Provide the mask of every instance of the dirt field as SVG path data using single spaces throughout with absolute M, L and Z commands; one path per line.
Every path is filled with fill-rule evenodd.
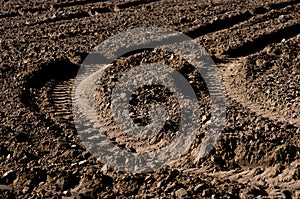
M 300 52 L 300 2 L 296 0 L 269 0 L 265 1 L 217 0 L 206 1 L 192 0 L 117 0 L 113 1 L 99 0 L 83 1 L 85 0 L 21 1 L 0 1 L 0 52 L 0 120 L 0 198 L 204 198 L 300 198 Z M 174 164 L 148 173 L 137 174 L 121 172 L 108 167 L 94 157 L 86 148 L 79 137 L 75 127 L 72 111 L 72 91 L 76 75 L 84 59 L 93 48 L 108 38 L 129 29 L 140 27 L 160 27 L 182 32 L 204 47 L 214 60 L 222 76 L 226 92 L 226 119 L 222 133 L 210 154 L 202 159 L 195 161 L 195 157 L 203 140 L 204 134 L 200 130 L 187 153 L 183 154 Z M 162 103 L 167 107 L 173 107 L 169 111 L 173 123 L 169 123 L 164 129 L 167 133 L 149 140 L 132 140 L 116 128 L 111 111 L 106 105 L 112 94 L 109 89 L 101 85 L 96 96 L 97 105 L 96 109 L 107 137 L 123 150 L 145 151 L 154 150 L 170 141 L 178 121 L 177 101 L 166 89 L 159 87 L 150 87 L 139 90 L 135 93 L 136 104 L 132 103 L 132 114 L 137 115 L 144 111 L 142 102 L 151 103 L 148 98 L 155 99 L 162 95 Z M 123 72 L 147 60 L 171 65 L 185 76 L 193 87 L 201 105 L 198 113 L 209 121 L 209 93 L 202 78 L 181 57 L 159 50 L 147 49 L 138 51 L 115 61 L 112 66 L 105 71 L 106 77 L 99 80 L 112 87 Z M 133 116 L 134 121 L 143 125 L 148 122 Z M 154 91 L 154 96 L 147 95 L 148 91 Z

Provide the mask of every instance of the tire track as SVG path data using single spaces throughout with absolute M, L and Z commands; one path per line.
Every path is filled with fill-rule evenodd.
M 258 192 L 266 192 L 262 194 L 268 198 L 286 198 L 288 194 L 288 196 L 292 197 L 299 198 L 299 192 L 298 192 L 300 185 L 300 180 L 297 180 L 296 176 L 298 175 L 300 162 L 298 160 L 294 160 L 288 165 L 284 169 L 280 163 L 272 166 L 262 165 L 257 165 L 253 167 L 242 167 L 240 168 L 222 171 L 215 171 L 211 168 L 206 166 L 200 168 L 196 168 L 182 169 L 182 172 L 187 174 L 191 176 L 209 176 L 219 181 L 219 183 L 223 183 L 229 181 L 232 183 L 240 185 L 244 185 L 248 188 L 240 190 L 240 197 L 246 196 L 245 198 L 250 196 L 252 197 L 257 196 Z M 255 192 L 252 192 L 254 188 Z M 264 189 L 260 188 L 264 187 Z
M 67 98 L 68 89 L 71 85 L 72 80 L 69 82 L 64 80 L 61 84 L 59 81 L 59 85 L 53 89 L 54 94 L 49 95 L 49 98 L 52 99 L 52 103 L 55 108 L 49 111 L 52 113 L 58 115 L 62 118 L 67 118 L 72 113 L 67 109 L 70 108 L 69 102 L 70 104 L 71 100 Z M 300 24 L 292 20 L 292 25 L 285 27 L 281 29 L 276 27 L 276 26 L 272 28 L 270 35 L 267 34 L 262 37 L 258 37 L 252 41 L 252 44 L 257 41 L 261 45 L 260 47 L 262 48 L 267 45 L 271 41 L 275 42 L 281 40 L 283 36 L 282 33 L 290 33 L 292 38 Z M 243 21 L 253 15 L 248 11 L 240 15 L 234 15 L 228 18 L 225 18 L 224 21 L 229 21 L 229 19 L 235 19 L 233 24 L 237 24 Z M 224 80 L 228 85 L 232 85 L 228 82 L 232 80 L 232 76 L 234 72 L 231 71 L 232 68 L 236 68 L 236 63 L 231 63 L 226 70 Z M 259 109 L 251 103 L 242 100 L 242 104 L 243 104 L 259 114 L 264 116 L 264 111 Z M 230 90 L 230 86 L 228 86 L 229 94 L 231 96 L 235 99 L 239 99 L 241 97 L 237 97 L 240 95 L 239 91 L 235 92 L 234 90 Z M 280 116 L 276 116 L 269 114 L 266 116 L 272 119 L 272 120 L 276 120 L 280 121 L 285 122 L 285 118 Z M 236 49 L 244 49 L 245 47 L 245 52 L 253 53 L 255 51 L 247 51 L 247 49 L 250 44 L 246 43 L 246 45 Z M 207 27 L 215 27 L 222 22 L 218 21 L 213 25 L 207 25 Z M 242 73 L 237 75 L 241 77 L 240 79 L 245 78 L 245 74 Z M 265 42 L 260 42 L 270 37 L 271 34 L 273 39 L 266 40 Z M 295 125 L 299 121 L 294 121 L 290 123 Z M 237 19 L 241 16 L 244 16 L 245 18 L 241 17 L 241 21 Z M 208 28 L 207 32 L 215 30 Z M 195 35 L 193 36 L 197 38 L 200 34 Z M 287 4 L 281 4 L 277 8 L 282 6 Z M 264 14 L 258 17 L 264 18 Z M 264 24 L 268 24 L 268 22 L 263 22 Z M 221 33 L 223 28 L 225 27 L 221 27 Z M 66 106 L 62 105 L 66 102 Z M 198 31 L 193 30 L 194 33 Z M 281 13 L 280 9 L 278 13 Z M 65 82 L 66 86 L 63 86 Z M 269 26 L 266 26 L 267 29 Z M 277 32 L 272 31 L 276 30 Z M 238 29 L 238 25 L 236 29 Z M 290 4 L 287 5 L 290 6 Z
M 300 188 L 300 180 L 293 180 L 293 176 L 297 174 L 298 170 L 299 160 L 294 161 L 288 166 L 285 169 L 281 169 L 279 165 L 268 167 L 258 166 L 254 168 L 244 168 L 236 170 L 207 173 L 207 175 L 214 177 L 221 180 L 228 179 L 233 182 L 238 182 L 239 184 L 243 184 L 249 186 L 255 187 L 260 185 L 265 184 L 271 185 L 266 191 L 269 197 L 274 198 L 285 198 L 287 193 L 291 194 Z
M 68 95 L 69 90 L 68 89 L 71 85 L 71 79 L 70 82 L 68 81 L 57 82 L 50 85 L 51 87 L 55 84 L 59 84 L 52 88 L 52 93 L 48 97 L 51 101 L 53 109 L 48 110 L 50 114 L 52 114 L 54 118 L 58 117 L 62 120 L 68 120 L 71 113 L 68 109 L 70 109 L 69 105 L 71 102 L 69 98 L 68 99 L 69 93 Z M 252 14 L 248 11 L 244 12 L 244 13 L 232 16 L 216 22 L 211 25 L 203 26 L 207 28 L 207 34 L 211 31 L 217 31 L 213 28 L 220 24 L 225 23 L 230 21 L 230 18 L 233 22 L 227 26 L 233 26 L 242 22 L 246 21 L 252 17 Z M 292 32 L 294 35 L 294 31 L 290 31 L 290 26 L 295 31 L 299 26 L 297 23 L 292 25 L 286 27 L 288 28 L 279 29 L 279 32 Z M 284 118 L 275 116 L 269 117 L 275 120 L 283 121 L 284 123 L 285 119 Z M 197 38 L 200 35 L 195 33 L 197 29 L 190 33 L 190 34 Z M 227 71 L 225 74 L 227 74 L 227 81 L 233 75 Z M 258 36 L 258 41 L 262 40 L 265 38 L 269 37 L 269 35 L 265 35 L 261 40 Z M 261 46 L 267 45 L 270 40 L 269 40 L 261 44 Z M 243 102 L 243 104 L 246 104 L 246 107 L 254 108 L 248 104 Z M 272 32 L 269 34 L 273 34 L 281 36 L 281 34 Z M 282 39 L 275 37 L 274 42 Z M 228 25 L 221 27 L 221 31 Z M 264 18 L 264 13 L 260 17 Z M 234 95 L 234 93 L 230 93 L 230 95 Z M 228 67 L 229 71 L 232 68 Z M 260 111 L 259 114 L 262 114 L 262 111 Z M 240 75 L 243 77 L 244 73 Z M 109 132 L 112 129 L 108 129 Z M 253 41 L 256 42 L 255 38 Z M 286 5 L 285 3 L 281 5 Z M 261 9 L 257 9 L 261 11 L 262 13 Z M 267 22 L 262 22 L 267 24 Z M 290 6 L 290 4 L 287 5 Z M 267 12 L 263 11 L 265 13 Z M 265 27 L 268 28 L 268 26 Z
M 27 81 L 26 88 L 21 95 L 21 99 L 24 104 L 29 107 L 33 109 L 37 112 L 48 118 L 52 121 L 58 126 L 63 129 L 73 129 L 74 125 L 72 121 L 72 93 L 74 78 L 77 73 L 79 66 L 73 63 L 68 60 L 60 60 L 43 66 L 41 69 L 35 72 L 35 75 L 31 76 Z
M 53 85 L 50 86 L 52 86 L 52 90 L 50 92 L 49 96 L 46 97 L 51 100 L 51 102 L 53 109 L 50 109 L 49 112 L 53 117 L 57 117 L 59 121 L 58 124 L 62 124 L 60 123 L 62 122 L 66 123 L 69 126 L 73 126 L 72 119 L 72 100 L 71 96 L 73 85 L 74 79 L 69 79 L 71 80 L 63 81 L 59 82 Z
M 255 125 L 250 125 L 250 130 L 240 136 L 239 132 L 244 129 L 233 126 L 233 131 L 227 131 L 231 140 L 232 133 L 237 137 L 233 139 L 240 139 L 240 144 L 246 148 L 246 151 L 253 152 L 246 162 L 261 157 L 258 153 L 252 151 L 252 146 L 259 145 L 256 139 L 263 139 L 263 142 L 269 147 L 277 146 L 280 141 L 290 141 L 297 144 L 297 141 L 292 141 L 299 135 L 288 135 L 290 139 L 281 139 L 285 136 L 278 135 L 276 130 L 271 129 L 263 131 L 261 137 L 252 131 L 260 131 L 255 128 L 260 127 L 264 128 L 264 124 L 279 126 L 288 124 L 299 127 L 299 120 L 295 119 L 290 119 L 284 116 L 284 112 L 289 112 L 289 110 L 283 109 L 278 112 L 279 106 L 274 104 L 268 108 L 275 108 L 277 112 L 266 110 L 266 106 L 260 109 L 260 104 L 269 104 L 263 99 L 259 100 L 258 105 L 249 102 L 252 98 L 247 95 L 249 91 L 243 86 L 249 83 L 249 73 L 243 66 L 244 61 L 256 53 L 261 53 L 261 50 L 265 50 L 272 46 L 276 45 L 283 40 L 294 40 L 299 33 L 299 24 L 296 13 L 300 6 L 294 1 L 289 1 L 267 6 L 262 6 L 245 11 L 238 10 L 224 14 L 225 9 L 217 15 L 217 19 L 213 21 L 213 16 L 200 19 L 204 15 L 197 14 L 198 22 L 190 22 L 189 19 L 181 19 L 179 14 L 178 18 L 179 22 L 183 22 L 180 25 L 176 24 L 173 27 L 184 30 L 188 35 L 193 37 L 195 41 L 211 37 L 216 40 L 212 46 L 216 48 L 221 48 L 221 58 L 228 63 L 220 64 L 221 69 L 224 69 L 224 79 L 230 100 L 238 101 L 239 108 L 246 107 L 239 110 L 247 115 L 248 109 L 255 114 L 251 114 L 252 120 Z M 79 13 L 85 13 L 77 18 L 71 14 L 77 13 L 76 9 L 82 9 L 78 5 L 67 2 L 63 9 L 59 7 L 54 9 L 70 10 L 69 19 L 55 20 L 38 25 L 30 26 L 25 26 L 21 31 L 14 34 L 14 30 L 10 31 L 11 36 L 6 37 L 13 39 L 17 38 L 21 41 L 12 42 L 16 50 L 18 46 L 18 42 L 24 44 L 21 46 L 27 46 L 27 42 L 37 43 L 29 46 L 38 46 L 31 51 L 37 54 L 40 46 L 55 46 L 55 48 L 46 48 L 46 51 L 57 51 L 59 54 L 61 49 L 67 54 L 71 52 L 70 48 L 75 51 L 82 51 L 83 48 L 78 46 L 87 44 L 91 46 L 95 45 L 95 38 L 100 38 L 99 41 L 103 41 L 109 34 L 105 33 L 111 31 L 110 35 L 123 30 L 127 25 L 122 26 L 123 21 L 120 19 L 130 15 L 125 14 L 124 10 L 115 11 L 109 10 L 100 10 L 105 8 L 93 8 L 89 11 L 77 12 Z M 50 66 L 44 65 L 36 73 L 29 77 L 26 89 L 23 94 L 30 94 L 29 98 L 22 101 L 30 108 L 32 113 L 36 112 L 44 117 L 40 121 L 46 123 L 46 126 L 52 127 L 52 122 L 60 127 L 57 131 L 65 132 L 69 129 L 74 129 L 74 125 L 72 119 L 72 101 L 71 97 L 75 74 L 68 68 L 62 67 L 64 64 L 78 68 L 69 61 L 63 62 L 57 61 Z M 293 191 L 300 189 L 299 172 L 299 162 L 295 161 L 292 156 L 292 162 L 286 161 L 282 161 L 278 165 L 266 166 L 259 165 L 255 168 L 243 167 L 235 170 L 231 169 L 239 167 L 236 163 L 228 166 L 224 166 L 224 170 L 230 169 L 230 171 L 206 173 L 204 169 L 201 171 L 206 174 L 200 178 L 206 179 L 206 175 L 212 176 L 213 179 L 219 179 L 221 183 L 210 180 L 213 184 L 212 189 L 217 189 L 220 185 L 222 191 L 228 191 L 227 185 L 236 186 L 239 193 L 248 193 L 242 188 L 249 187 L 258 192 L 263 191 L 262 195 L 266 194 L 270 197 L 289 197 L 294 196 L 299 199 L 299 195 L 294 195 Z M 139 140 L 132 139 L 115 127 L 111 113 L 103 111 L 101 124 L 108 138 L 118 146 L 130 150 L 134 149 L 139 152 L 148 151 L 161 146 L 152 144 L 157 142 L 155 140 L 146 146 L 139 145 Z M 212 159 L 216 157 L 223 160 L 227 158 L 226 149 L 222 149 L 216 152 L 224 155 L 221 159 L 218 154 L 212 154 Z M 65 163 L 74 161 L 74 159 L 63 158 L 58 154 L 53 154 L 53 161 L 59 160 L 59 156 Z M 257 116 L 262 116 L 267 118 L 261 127 L 259 122 L 254 122 Z M 88 132 L 91 129 L 86 129 L 88 136 L 87 139 L 92 139 L 96 137 L 98 132 Z M 231 147 L 234 155 L 229 156 L 234 158 L 239 156 L 230 142 L 225 144 Z M 134 25 L 144 24 L 143 20 L 138 21 L 139 16 L 129 18 L 133 21 L 137 21 Z M 99 20 L 94 16 L 98 9 L 103 13 Z M 55 30 L 71 28 L 61 35 L 55 34 L 60 32 Z M 99 106 L 100 111 L 107 109 L 107 104 L 103 103 Z M 88 84 L 82 84 L 82 94 L 85 94 L 83 90 L 88 90 Z M 63 170 L 71 164 L 62 163 L 59 167 Z M 49 156 L 45 155 L 38 163 L 44 160 L 49 160 Z M 242 115 L 234 113 L 233 116 L 238 115 L 240 121 L 244 119 Z M 31 13 L 25 13 L 22 20 L 27 18 Z M 89 29 L 89 25 L 98 22 L 93 28 Z M 6 57 L 2 61 L 6 63 L 11 60 Z M 154 177 L 154 181 L 165 182 L 160 179 Z M 99 25 L 103 21 L 102 17 L 110 19 Z M 185 167 L 192 167 L 195 165 L 187 163 Z M 35 54 L 30 54 L 27 58 L 34 58 Z M 93 34 L 97 31 L 102 36 L 96 36 Z M 150 25 L 157 22 L 148 22 L 144 25 Z M 216 168 L 223 170 L 223 167 L 208 168 L 212 170 Z M 195 176 L 201 176 L 198 172 L 192 173 Z M 36 190 L 39 192 L 41 185 L 38 185 Z M 207 163 L 215 162 L 208 158 Z M 136 7 L 126 7 L 122 9 L 138 8 Z M 162 4 L 161 2 L 154 5 L 158 7 Z M 49 59 L 45 56 L 41 55 L 42 59 Z M 279 141 L 273 140 L 273 134 Z M 40 168 L 51 168 L 44 165 Z M 53 36 L 49 36 L 50 32 L 54 32 Z M 57 138 L 67 137 L 65 134 Z M 244 141 L 248 142 L 250 138 L 251 144 L 245 143 Z M 16 161 L 22 160 L 14 156 Z M 40 131 L 33 131 L 32 134 L 38 133 Z M 72 166 L 71 170 L 79 168 Z M 20 175 L 18 179 L 26 178 Z M 43 40 L 44 44 L 37 44 Z M 20 168 L 17 161 L 16 168 Z M 58 56 L 50 53 L 49 56 Z M 181 183 L 185 186 L 186 180 Z M 17 51 L 9 49 L 12 53 Z M 11 23 L 16 23 L 19 18 Z M 267 150 L 272 153 L 268 148 L 262 148 Z M 55 186 L 50 185 L 50 190 Z M 17 66 L 17 62 L 11 64 Z M 70 143 L 59 141 L 64 144 Z M 265 134 L 266 131 L 270 131 L 270 133 Z M 18 170 L 13 167 L 9 169 Z M 41 10 L 36 12 L 44 13 Z M 159 21 L 160 18 L 153 18 Z M 177 15 L 173 15 L 176 20 Z M 114 20 L 114 24 L 109 23 Z M 72 27 L 76 27 L 73 32 Z M 224 56 L 228 56 L 229 61 Z M 288 61 L 287 65 L 292 65 Z M 240 82 L 240 86 L 235 86 Z M 83 107 L 85 102 L 81 102 Z M 47 131 L 42 131 L 47 135 Z M 246 147 L 251 145 L 251 149 Z M 230 180 L 234 184 L 229 184 Z M 110 27 L 106 30 L 105 26 Z M 212 43 L 207 42 L 208 46 Z M 110 13 L 105 16 L 104 13 Z M 169 21 L 164 21 L 162 23 L 166 23 Z M 299 158 L 298 154 L 295 158 Z M 43 32 L 46 33 L 43 37 Z M 220 161 L 217 158 L 216 162 Z M 82 3 L 84 1 L 77 1 Z M 292 19 L 293 16 L 297 18 Z M 63 23 L 70 23 L 65 25 Z M 290 133 L 282 132 L 288 134 Z
M 275 102 L 269 101 L 266 99 L 259 98 L 254 102 L 252 101 L 247 87 L 242 86 L 248 83 L 247 81 L 246 72 L 243 67 L 245 58 L 240 58 L 230 63 L 219 65 L 224 69 L 223 73 L 223 78 L 228 96 L 232 99 L 240 103 L 245 107 L 250 109 L 250 111 L 266 118 L 268 118 L 274 121 L 278 121 L 283 123 L 287 123 L 295 126 L 300 127 L 300 117 L 294 118 L 287 118 L 286 115 L 287 113 L 291 112 L 290 108 L 285 106 L 275 107 Z M 271 107 L 266 107 L 266 103 L 274 105 Z
M 291 102 L 286 102 L 289 106 L 285 104 L 280 104 L 272 99 L 264 98 L 254 98 L 250 95 L 248 86 L 251 82 L 247 76 L 250 72 L 251 75 L 253 72 L 246 71 L 245 67 L 249 64 L 246 60 L 253 59 L 257 59 L 257 57 L 253 57 L 253 55 L 259 55 L 264 52 L 273 45 L 280 49 L 282 42 L 296 41 L 299 40 L 300 28 L 299 21 L 292 19 L 281 25 L 280 20 L 277 21 L 278 25 L 267 29 L 267 31 L 260 31 L 264 34 L 258 33 L 251 36 L 253 37 L 248 39 L 239 45 L 234 44 L 237 47 L 229 47 L 229 49 L 224 53 L 229 56 L 229 62 L 222 64 L 224 82 L 228 93 L 228 96 L 240 103 L 245 107 L 249 108 L 251 112 L 255 113 L 266 118 L 269 118 L 274 121 L 277 121 L 300 127 L 300 118 L 296 116 L 296 119 L 294 116 L 299 114 L 299 108 L 297 105 L 297 99 L 292 99 L 293 108 L 290 107 Z M 259 92 L 261 88 L 255 87 L 257 90 L 253 92 Z M 279 15 L 278 19 L 282 18 L 283 15 Z M 297 45 L 297 43 L 292 43 L 291 46 Z M 300 6 L 297 4 L 296 9 Z M 253 29 L 257 29 L 257 27 L 253 27 Z M 289 73 L 292 73 L 291 68 Z M 294 79 L 297 81 L 295 76 Z M 275 60 L 279 58 L 275 58 Z M 296 113 L 292 112 L 296 111 Z

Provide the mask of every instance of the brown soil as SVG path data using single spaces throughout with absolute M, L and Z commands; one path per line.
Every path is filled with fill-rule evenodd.
M 0 194 L 1 198 L 59 198 L 63 197 L 90 198 L 252 198 L 300 198 L 300 193 L 300 84 L 299 48 L 300 30 L 299 1 L 293 0 L 244 1 L 236 0 L 189 1 L 171 0 L 122 0 L 113 1 L 99 0 L 85 1 L 81 0 L 31 1 L 14 1 L 1 1 L 0 11 L 1 50 L 0 61 L 1 104 L 0 116 L 1 120 L 0 129 Z M 217 64 L 224 82 L 227 98 L 227 114 L 222 134 L 210 154 L 202 160 L 194 161 L 204 136 L 201 129 L 188 152 L 172 165 L 149 173 L 134 174 L 115 171 L 97 160 L 85 147 L 75 129 L 72 112 L 72 90 L 77 72 L 82 62 L 91 49 L 109 37 L 131 28 L 144 27 L 166 27 L 185 33 L 204 47 Z M 145 110 L 143 102 L 152 103 L 148 98 L 156 99 L 158 95 L 142 96 L 150 90 L 163 97 L 161 103 L 168 107 L 173 107 L 169 111 L 173 124 L 166 127 L 167 134 L 155 137 L 151 140 L 134 140 L 117 130 L 110 111 L 105 105 L 111 93 L 100 87 L 97 94 L 97 110 L 108 137 L 118 146 L 127 150 L 154 150 L 167 143 L 176 129 L 177 118 L 176 99 L 164 88 L 144 88 L 137 91 L 133 105 L 132 112 L 137 123 L 147 123 L 147 115 L 143 115 L 144 120 L 138 119 Z M 198 113 L 209 120 L 209 94 L 201 76 L 194 71 L 186 61 L 177 56 L 166 52 L 142 50 L 116 60 L 106 72 L 108 78 L 101 80 L 111 86 L 122 73 L 146 59 L 150 62 L 159 62 L 171 65 L 185 76 L 193 86 L 201 105 Z

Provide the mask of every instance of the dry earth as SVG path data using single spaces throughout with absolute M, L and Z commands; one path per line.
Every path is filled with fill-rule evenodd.
M 12 1 L 0 1 L 0 52 L 0 93 L 0 120 L 0 197 L 6 198 L 200 198 L 300 198 L 300 67 L 299 63 L 300 35 L 300 2 L 296 0 L 258 0 L 252 1 L 230 0 L 195 1 L 167 0 L 118 0 L 114 1 L 98 0 L 86 1 L 82 0 Z M 99 162 L 85 147 L 79 137 L 75 128 L 72 112 L 72 90 L 77 72 L 82 62 L 91 49 L 109 37 L 129 29 L 140 27 L 161 27 L 183 32 L 203 46 L 215 61 L 222 76 L 226 90 L 227 104 L 227 113 L 223 131 L 214 148 L 206 158 L 194 161 L 204 136 L 203 129 L 199 131 L 188 152 L 172 165 L 147 173 L 135 174 L 116 171 Z M 167 143 L 172 137 L 178 118 L 177 101 L 167 89 L 162 87 L 146 87 L 138 90 L 132 98 L 132 118 L 143 126 L 148 122 L 144 104 L 156 102 L 160 96 L 161 103 L 173 109 L 168 110 L 172 120 L 165 128 L 166 134 L 159 135 L 150 140 L 132 140 L 116 129 L 116 125 L 112 120 L 112 114 L 106 105 L 111 93 L 106 87 L 102 86 L 97 93 L 97 110 L 106 134 L 116 145 L 127 150 L 154 150 Z M 150 62 L 158 62 L 171 65 L 185 76 L 193 87 L 201 105 L 198 113 L 209 121 L 209 93 L 202 78 L 186 61 L 175 55 L 155 49 L 140 50 L 116 60 L 105 72 L 107 76 L 99 80 L 111 87 L 123 72 L 141 63 Z

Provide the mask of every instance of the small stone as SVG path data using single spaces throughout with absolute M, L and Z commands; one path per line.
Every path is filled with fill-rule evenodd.
M 28 193 L 29 189 L 29 187 L 24 187 L 22 190 L 22 192 L 23 194 Z
M 160 188 L 162 184 L 162 182 L 160 180 L 157 184 L 157 188 Z
M 96 168 L 92 166 L 89 167 L 91 171 L 95 172 L 96 170 Z
M 298 168 L 299 166 L 300 168 L 300 160 L 298 160 L 300 159 L 296 160 L 291 163 L 290 164 L 290 165 Z
M 12 170 L 5 172 L 2 177 L 6 177 L 7 176 L 14 171 Z
M 105 174 L 107 173 L 108 169 L 108 165 L 106 164 L 101 168 L 101 172 Z
M 63 191 L 63 194 L 66 196 L 71 196 L 71 193 L 68 191 Z
M 185 197 L 188 193 L 187 192 L 184 188 L 181 188 L 175 192 L 175 194 L 177 198 L 181 198 Z
M 198 184 L 198 185 L 194 187 L 194 191 L 196 192 L 200 190 L 200 189 L 204 187 L 204 184 L 200 183 L 202 184 Z
M 263 59 L 257 59 L 256 62 L 256 67 L 257 65 L 260 69 L 264 68 L 267 62 Z
M 208 118 L 204 115 L 202 118 L 202 122 L 206 121 L 207 119 Z
M 84 161 L 81 161 L 77 164 L 81 165 L 87 162 L 87 160 L 82 160 Z

